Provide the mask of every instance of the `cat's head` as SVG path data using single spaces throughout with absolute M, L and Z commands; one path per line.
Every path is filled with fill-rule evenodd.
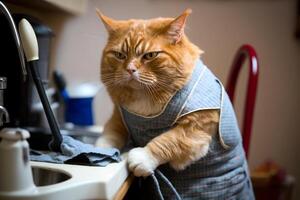
M 193 69 L 195 60 L 199 57 L 201 50 L 190 42 L 184 33 L 184 30 L 187 18 L 192 11 L 189 9 L 176 18 L 158 18 L 146 20 L 137 20 L 133 19 L 127 20 L 115 20 L 103 15 L 97 9 L 97 13 L 107 29 L 109 36 L 107 44 L 103 51 L 101 67 L 101 76 L 102 82 L 106 85 L 108 90 L 114 101 L 127 101 L 140 94 L 146 95 L 155 101 L 164 102 L 177 90 L 183 87 Z

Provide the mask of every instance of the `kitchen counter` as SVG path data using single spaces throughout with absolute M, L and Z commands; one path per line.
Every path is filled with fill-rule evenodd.
M 43 171 L 56 172 L 61 173 L 70 178 L 64 181 L 55 184 L 35 187 L 35 188 L 29 191 L 25 191 L 16 193 L 8 193 L 6 199 L 38 200 L 43 199 L 43 200 L 74 199 L 110 199 L 118 200 L 123 199 L 133 179 L 133 177 L 129 175 L 126 162 L 126 155 L 123 155 L 123 160 L 118 163 L 114 163 L 110 164 L 105 167 L 85 166 L 78 165 L 60 164 L 41 162 L 29 162 L 33 168 L 39 168 L 46 169 Z M 44 175 L 40 174 L 38 179 L 44 179 Z M 50 174 L 48 178 L 53 178 Z

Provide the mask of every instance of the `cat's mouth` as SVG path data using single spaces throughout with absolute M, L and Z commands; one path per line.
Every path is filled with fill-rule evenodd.
M 144 89 L 145 85 L 145 83 L 143 83 L 143 82 L 139 77 L 131 76 L 130 75 L 130 79 L 129 77 L 127 83 L 128 87 L 129 87 L 133 89 L 138 90 Z
M 138 77 L 134 77 L 132 76 L 129 78 L 128 79 L 127 85 L 132 88 L 135 89 L 140 89 L 142 88 L 142 84 L 139 79 Z
M 134 89 L 144 89 L 146 87 L 153 86 L 153 85 L 155 81 L 154 79 L 153 81 L 153 77 L 150 77 L 146 75 L 138 73 L 134 73 L 129 75 L 130 74 L 125 75 L 126 83 L 127 86 Z

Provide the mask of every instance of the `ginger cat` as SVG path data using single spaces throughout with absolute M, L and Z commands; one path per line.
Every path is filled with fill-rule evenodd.
M 192 10 L 187 10 L 177 18 L 158 18 L 147 20 L 115 20 L 103 15 L 97 9 L 97 13 L 107 29 L 109 36 L 107 44 L 104 49 L 101 64 L 101 78 L 115 106 L 112 116 L 105 125 L 103 137 L 99 138 L 96 144 L 97 146 L 122 148 L 133 133 L 135 121 L 128 119 L 127 115 L 147 120 L 151 120 L 174 108 L 169 106 L 173 101 L 175 94 L 179 93 L 190 81 L 197 62 L 202 52 L 197 46 L 190 42 L 184 32 L 186 21 Z M 221 137 L 220 142 L 218 142 L 220 111 L 219 107 L 207 109 L 201 109 L 192 111 L 178 117 L 165 131 L 143 141 L 135 141 L 137 147 L 128 152 L 128 166 L 135 176 L 148 177 L 158 166 L 171 166 L 171 170 L 175 177 L 189 170 L 196 162 L 201 161 L 203 166 L 207 165 L 201 160 L 208 154 L 211 142 L 215 140 L 221 152 L 227 152 L 226 145 Z M 183 196 L 189 199 L 193 195 L 187 194 L 185 189 L 176 183 L 176 179 L 170 174 L 169 179 L 174 180 L 175 186 Z M 201 179 L 195 176 L 195 183 Z M 241 179 L 245 180 L 249 176 L 245 175 Z M 193 75 L 196 80 L 200 75 Z M 154 125 L 161 122 L 153 121 Z M 142 128 L 141 132 L 137 134 L 143 135 Z M 204 194 L 203 199 L 208 199 Z
M 114 103 L 125 107 L 129 110 L 140 115 L 149 116 L 159 113 L 172 95 L 186 83 L 193 69 L 195 62 L 199 57 L 202 51 L 197 47 L 191 43 L 183 33 L 185 22 L 190 11 L 188 10 L 173 22 L 172 26 L 167 30 L 162 30 L 174 19 L 156 19 L 148 21 L 136 20 L 122 21 L 116 22 L 103 15 L 99 14 L 109 32 L 109 41 L 103 52 L 101 74 L 101 79 L 106 86 L 109 93 Z M 211 138 L 211 135 L 215 133 L 219 117 L 218 110 L 209 110 L 190 114 L 178 121 L 178 125 L 173 129 L 157 137 L 150 142 L 142 149 L 137 149 L 129 154 L 129 162 L 132 156 L 135 157 L 132 153 L 147 154 L 145 158 L 151 157 L 153 161 L 152 166 L 144 166 L 147 162 L 136 163 L 133 165 L 129 164 L 130 168 L 136 176 L 148 176 L 158 165 L 169 162 L 176 169 L 182 169 L 193 161 L 201 157 L 206 155 Z M 104 133 L 106 134 L 96 143 L 100 147 L 102 142 L 118 148 L 122 148 L 128 138 L 128 134 L 120 116 L 118 109 L 115 108 L 111 119 L 106 123 Z M 145 27 L 147 27 L 149 33 L 145 32 Z M 128 52 L 128 56 L 120 52 Z M 163 32 L 161 36 L 155 36 Z M 128 60 L 129 56 L 132 60 Z M 135 76 L 134 72 L 138 72 Z

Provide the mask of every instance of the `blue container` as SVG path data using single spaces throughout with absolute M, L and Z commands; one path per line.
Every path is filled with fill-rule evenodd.
M 82 97 L 74 98 L 70 97 L 66 99 L 65 100 L 65 118 L 66 122 L 71 122 L 76 125 L 87 126 L 94 125 L 93 108 L 92 110 L 93 97 Z

